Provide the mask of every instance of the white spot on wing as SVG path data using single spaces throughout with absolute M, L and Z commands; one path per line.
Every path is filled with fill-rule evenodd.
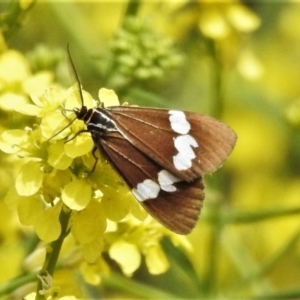
M 139 183 L 135 189 L 132 189 L 132 192 L 137 199 L 137 200 L 142 202 L 143 201 L 150 199 L 153 199 L 157 197 L 159 193 L 160 189 L 160 187 L 157 183 L 152 180 L 148 179 L 147 179 L 140 183 Z
M 192 165 L 192 160 L 196 157 L 194 151 L 192 147 L 198 147 L 198 144 L 196 140 L 190 135 L 182 135 L 175 138 L 174 143 L 175 148 L 178 150 L 178 154 L 176 154 L 173 158 L 173 162 L 176 169 L 180 171 L 189 169 Z
M 161 189 L 167 192 L 174 192 L 178 189 L 172 184 L 179 181 L 181 180 L 172 174 L 165 170 L 163 170 L 158 173 L 158 181 L 161 187 Z
M 177 182 L 182 181 L 181 180 L 166 170 L 162 170 L 157 174 L 158 176 L 158 183 L 150 179 L 147 179 L 140 183 L 138 183 L 136 188 L 132 189 L 132 194 L 136 197 L 138 201 L 142 202 L 147 200 L 154 199 L 157 197 L 161 189 L 162 190 L 168 192 L 173 192 L 177 191 L 177 189 L 173 184 Z
M 169 112 L 170 116 L 169 118 L 171 127 L 174 131 L 180 134 L 187 134 L 190 130 L 191 128 L 190 124 L 187 120 L 184 112 L 175 110 L 170 110 Z

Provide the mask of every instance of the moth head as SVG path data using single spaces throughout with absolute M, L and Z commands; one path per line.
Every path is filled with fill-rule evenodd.
M 88 108 L 85 106 L 80 107 L 82 108 L 74 108 L 73 110 L 76 116 L 79 120 L 84 120 L 85 117 L 88 111 Z

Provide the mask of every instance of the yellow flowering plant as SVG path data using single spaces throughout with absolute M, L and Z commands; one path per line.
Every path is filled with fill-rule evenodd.
M 58 60 L 62 60 L 61 52 L 38 47 L 26 56 L 15 50 L 8 50 L 4 42 L 0 55 L 0 113 L 10 122 L 4 122 L 0 130 L 0 144 L 1 156 L 6 165 L 3 172 L 7 178 L 4 190 L 8 191 L 3 201 L 12 209 L 16 211 L 21 225 L 33 228 L 38 239 L 29 252 L 25 251 L 22 266 L 27 278 L 21 280 L 13 279 L 6 286 L 2 286 L 1 296 L 11 291 L 15 298 L 36 299 L 65 299 L 82 298 L 84 294 L 78 287 L 79 283 L 98 285 L 111 271 L 111 265 L 118 266 L 118 270 L 130 278 L 144 261 L 150 274 L 160 274 L 167 271 L 170 265 L 162 246 L 162 240 L 167 236 L 176 247 L 181 246 L 187 253 L 191 250 L 186 238 L 172 233 L 150 218 L 139 205 L 122 181 L 97 150 L 96 154 L 98 161 L 94 170 L 95 159 L 91 152 L 95 146 L 83 122 L 76 119 L 73 109 L 82 105 L 77 84 L 66 90 L 54 80 L 64 82 L 62 69 L 57 68 Z M 160 80 L 165 76 L 166 72 L 181 65 L 184 57 L 176 51 L 172 40 L 154 30 L 152 23 L 132 16 L 126 18 L 123 25 L 109 44 L 111 55 L 105 59 L 109 62 L 103 71 L 106 84 L 122 92 L 132 85 L 141 85 L 150 80 Z M 98 102 L 88 93 L 82 90 L 84 105 L 89 108 L 98 106 L 100 102 L 105 106 L 119 105 L 119 99 L 113 91 L 100 89 Z M 17 13 L 30 7 L 33 1 L 16 2 Z M 25 283 L 37 281 L 37 287 L 25 288 Z M 3 41 L 10 32 L 1 30 Z M 80 280 L 75 280 L 72 271 L 80 274 Z M 21 227 L 25 234 L 31 237 L 31 232 Z M 19 122 L 9 123 L 17 118 Z M 18 20 L 16 15 L 10 19 Z M 71 292 L 67 287 L 72 286 Z
M 100 284 L 102 272 L 106 273 L 110 269 L 101 256 L 103 251 L 108 253 L 109 257 L 117 263 L 124 274 L 130 277 L 139 267 L 143 255 L 150 274 L 159 274 L 166 271 L 169 265 L 160 242 L 164 236 L 169 236 L 175 245 L 186 245 L 184 238 L 178 237 L 150 219 L 145 219 L 147 215 L 141 208 L 121 180 L 102 157 L 97 153 L 98 160 L 95 170 L 91 172 L 95 163 L 95 158 L 91 153 L 95 146 L 83 122 L 75 118 L 73 108 L 81 105 L 77 85 L 65 90 L 57 86 L 48 88 L 43 93 L 31 92 L 31 104 L 27 101 L 20 102 L 14 109 L 20 114 L 38 117 L 34 124 L 23 129 L 5 130 L 0 137 L 0 150 L 14 156 L 18 171 L 14 185 L 6 195 L 5 201 L 10 204 L 14 203 L 22 225 L 33 226 L 35 233 L 42 242 L 51 243 L 46 248 L 46 256 L 38 276 L 37 300 L 54 296 L 63 291 L 52 284 L 52 277 L 64 241 L 70 234 L 73 242 L 65 251 L 65 258 L 75 251 L 79 254 L 76 263 L 72 262 L 73 266 L 78 266 L 85 281 L 91 284 Z M 119 105 L 118 97 L 112 90 L 100 89 L 99 94 L 100 102 L 106 106 Z M 96 107 L 99 103 L 87 91 L 82 91 L 84 104 L 89 108 Z M 28 262 L 28 270 L 36 269 L 38 265 L 33 268 Z
M 300 270 L 297 263 L 299 255 L 299 167 L 300 157 L 299 126 L 300 122 L 299 53 L 300 40 L 297 28 L 300 18 L 300 6 L 290 1 L 273 6 L 262 2 L 196 0 L 192 1 L 78 1 L 57 2 L 53 1 L 16 0 L 0 3 L 0 123 L 1 149 L 0 231 L 1 241 L 0 261 L 1 269 L 0 299 L 94 299 L 127 298 L 146 299 L 255 298 L 300 298 L 299 283 Z M 92 92 L 103 86 L 113 88 L 120 98 L 141 105 L 170 107 L 200 112 L 224 120 L 238 133 L 239 141 L 231 158 L 214 176 L 206 176 L 205 204 L 199 225 L 188 238 L 196 251 L 190 254 L 187 239 L 172 234 L 144 214 L 126 187 L 97 151 L 97 168 L 92 172 L 95 160 L 91 154 L 93 143 L 88 133 L 82 133 L 71 139 L 86 126 L 75 119 L 72 108 L 81 106 L 76 88 L 72 87 L 67 91 L 57 84 L 70 87 L 67 63 L 63 59 L 67 41 L 80 57 L 82 73 Z M 84 91 L 84 104 L 92 108 L 99 103 Z M 107 95 L 100 99 L 110 106 Z

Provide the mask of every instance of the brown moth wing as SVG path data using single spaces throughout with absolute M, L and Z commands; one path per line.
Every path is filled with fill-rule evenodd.
M 159 222 L 169 229 L 179 234 L 188 234 L 194 227 L 198 219 L 201 210 L 204 197 L 204 186 L 200 177 L 188 183 L 182 181 L 174 183 L 177 191 L 171 192 L 160 190 L 156 198 L 139 201 L 144 208 Z M 110 132 L 104 136 L 98 137 L 94 133 L 93 138 L 100 151 L 104 154 L 115 169 L 131 189 L 135 189 L 137 184 L 149 179 L 158 184 L 158 174 L 163 168 L 146 155 L 139 150 L 117 132 Z
M 171 193 L 162 191 L 160 197 L 147 201 L 141 203 L 147 212 L 166 227 L 176 233 L 181 234 L 188 234 L 195 226 L 200 214 L 202 208 L 204 197 L 204 186 L 201 177 L 191 182 L 181 182 L 174 184 L 178 188 L 178 192 Z
M 174 139 L 180 135 L 171 128 L 171 123 L 169 119 L 169 110 L 161 109 L 126 106 L 106 107 L 107 112 L 115 122 L 118 129 L 125 138 L 142 152 L 145 153 L 160 165 L 162 165 L 171 173 L 184 180 L 189 181 L 214 171 L 220 167 L 232 151 L 236 141 L 236 134 L 226 125 L 211 117 L 190 112 L 184 112 L 186 119 L 190 124 L 191 128 L 188 134 L 197 141 L 198 146 L 193 149 L 195 157 L 192 161 L 192 166 L 185 170 L 178 170 L 174 165 L 173 158 L 178 152 L 174 145 Z

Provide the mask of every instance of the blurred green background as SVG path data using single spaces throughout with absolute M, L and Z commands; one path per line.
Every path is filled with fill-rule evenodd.
M 300 4 L 288 0 L 280 3 L 241 1 L 216 2 L 212 1 L 123 1 L 1 1 L 0 6 L 2 37 L 2 54 L 13 48 L 27 57 L 33 73 L 43 70 L 51 70 L 55 76 L 54 81 L 68 87 L 73 81 L 65 51 L 68 43 L 84 88 L 96 98 L 99 87 L 113 88 L 123 102 L 146 106 L 168 107 L 208 114 L 222 120 L 236 131 L 238 138 L 236 147 L 222 169 L 206 177 L 206 197 L 202 214 L 195 230 L 188 237 L 194 249 L 188 253 L 180 251 L 165 240 L 163 245 L 171 266 L 167 272 L 156 276 L 150 275 L 144 265 L 130 278 L 115 274 L 105 279 L 99 287 L 89 287 L 89 297 L 122 298 L 156 299 L 163 298 L 223 298 L 243 297 L 300 298 L 300 107 Z M 22 247 L 26 245 L 29 228 L 21 227 L 15 211 L 11 210 L 1 200 L 0 219 L 0 267 L 0 282 L 7 282 L 19 274 L 24 257 Z M 0 154 L 0 195 L 2 199 L 14 181 L 7 155 Z M 0 130 L 25 127 L 28 120 L 12 111 L 1 110 Z

